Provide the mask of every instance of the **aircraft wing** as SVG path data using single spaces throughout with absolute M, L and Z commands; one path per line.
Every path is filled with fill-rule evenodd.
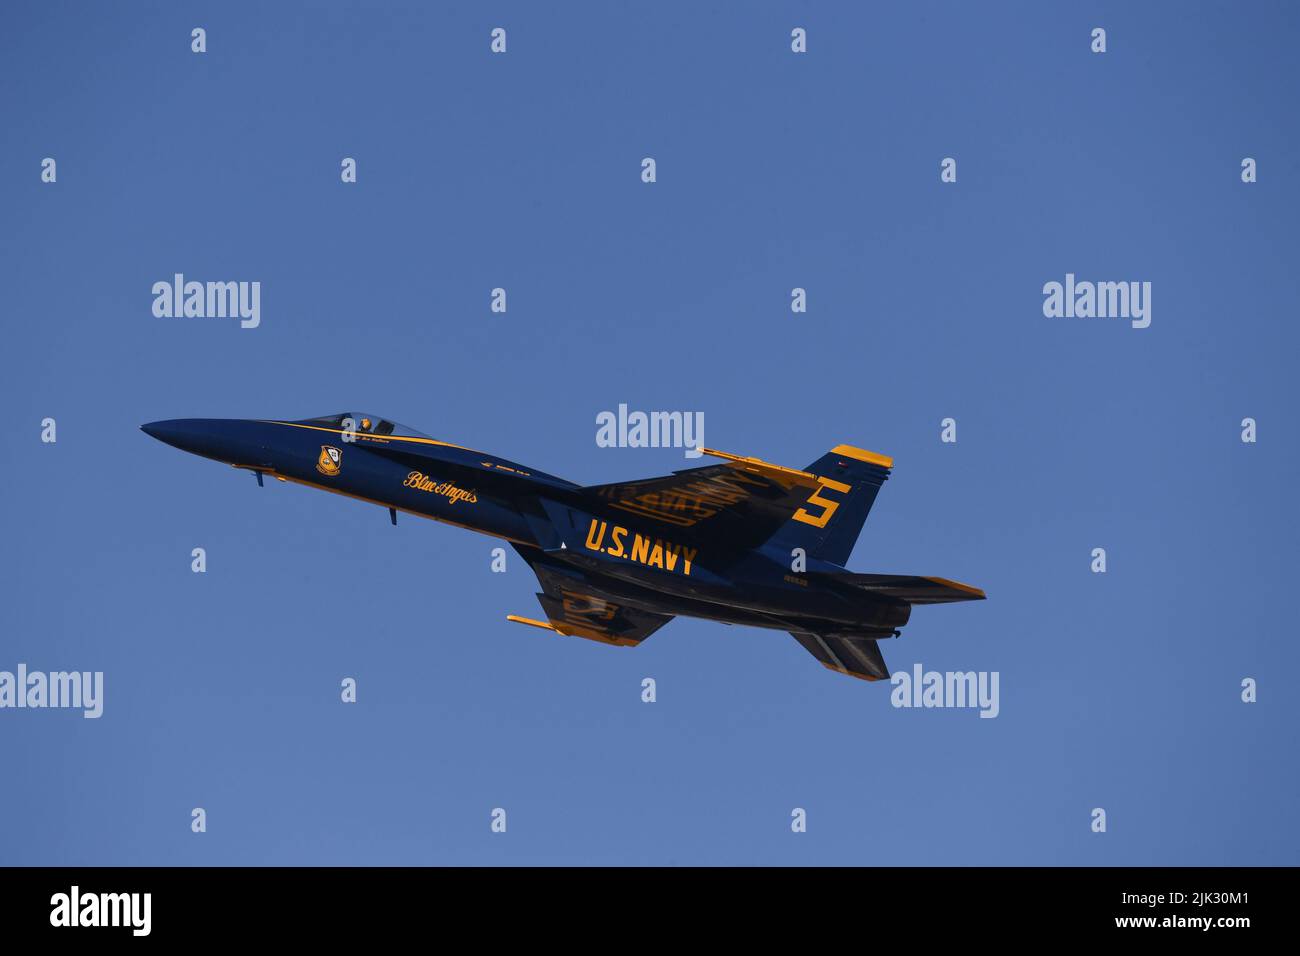
M 617 646 L 636 646 L 662 626 L 672 620 L 672 616 L 630 607 L 592 587 L 584 575 L 567 570 L 557 570 L 540 563 L 531 563 L 543 590 L 537 595 L 548 621 L 542 622 L 510 614 L 508 620 L 553 630 L 567 636 L 575 636 Z
M 869 681 L 889 680 L 890 674 L 875 639 L 840 636 L 827 636 L 806 632 L 791 632 L 793 637 L 824 666 L 838 672 Z
M 685 529 L 694 536 L 725 542 L 739 549 L 749 549 L 767 540 L 802 507 L 820 485 L 815 475 L 751 459 L 711 451 L 707 453 L 729 458 L 728 463 L 678 471 L 668 476 L 585 487 L 582 494 L 596 496 L 612 508 L 635 516 L 642 522 L 657 524 L 666 531 Z

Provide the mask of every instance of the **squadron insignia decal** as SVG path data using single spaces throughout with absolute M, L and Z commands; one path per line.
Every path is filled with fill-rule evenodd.
M 341 450 L 335 447 L 325 445 L 320 448 L 320 454 L 316 466 L 317 471 L 326 476 L 337 476 L 341 469 Z

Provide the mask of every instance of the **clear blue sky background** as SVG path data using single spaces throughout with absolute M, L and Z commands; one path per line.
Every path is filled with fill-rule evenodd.
M 0 711 L 0 862 L 26 864 L 1252 864 L 1297 862 L 1296 399 L 1298 13 L 1287 3 L 1004 4 L 7 3 L 0 21 L 0 268 L 5 296 L 2 668 L 104 670 L 105 714 Z M 892 709 L 889 689 L 829 674 L 787 635 L 678 619 L 636 650 L 616 649 L 507 624 L 506 613 L 537 614 L 534 578 L 512 551 L 508 574 L 490 573 L 491 538 L 411 519 L 392 529 L 382 509 L 241 474 L 163 446 L 137 426 L 168 417 L 305 417 L 359 408 L 589 484 L 683 468 L 680 451 L 597 448 L 595 414 L 619 405 L 704 411 L 708 445 L 800 467 L 842 441 L 894 455 L 897 463 L 851 560 L 851 569 L 941 575 L 985 587 L 987 603 L 923 609 L 884 653 L 891 667 L 1000 671 L 1002 715 Z M 153 317 L 150 285 L 172 277 L 262 281 L 262 327 Z M 1153 282 L 1153 325 L 1044 318 L 1041 288 L 1065 276 Z M 810 53 L 790 53 L 791 27 L 807 27 Z M 359 160 L 359 184 L 339 182 L 341 157 Z M 492 27 L 509 30 L 505 57 L 487 50 Z M 339 703 L 342 677 L 359 680 L 359 703 Z M 492 287 L 508 289 L 508 314 L 488 312 Z M 1108 29 L 1109 53 L 1089 53 L 1092 27 Z M 808 288 L 809 313 L 790 313 L 792 287 Z M 508 810 L 508 834 L 488 832 L 492 807 Z M 1092 548 L 1108 549 L 1109 573 L 1089 573 Z M 1259 183 L 1240 183 L 1242 157 L 1258 159 Z M 58 184 L 38 181 L 44 156 L 58 159 Z M 207 27 L 209 52 L 190 53 L 192 27 Z M 207 808 L 209 832 L 190 833 L 190 809 Z M 955 186 L 938 181 L 944 156 L 959 160 Z M 43 417 L 58 419 L 58 444 L 39 442 Z M 1259 443 L 1239 441 L 1244 416 L 1259 420 Z M 208 573 L 190 573 L 191 548 L 207 548 Z M 642 157 L 657 158 L 658 183 L 640 183 Z M 808 833 L 790 833 L 791 808 L 808 810 Z M 945 416 L 958 419 L 958 444 L 938 440 Z M 1259 703 L 1239 702 L 1246 676 L 1259 680 Z M 1108 810 L 1108 833 L 1090 832 L 1091 808 Z M 644 676 L 658 679 L 658 703 L 640 702 Z

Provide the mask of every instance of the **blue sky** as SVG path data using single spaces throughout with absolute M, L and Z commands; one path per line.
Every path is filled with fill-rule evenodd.
M 6 297 L 4 563 L 0 669 L 104 671 L 104 714 L 0 710 L 0 863 L 25 864 L 1296 864 L 1294 564 L 1296 517 L 1297 13 L 1286 4 L 752 4 L 8 4 L 1 16 L 0 268 Z M 382 509 L 248 476 L 174 451 L 140 433 L 139 423 L 174 417 L 305 417 L 362 408 L 588 485 L 684 468 L 681 451 L 597 448 L 595 415 L 619 406 L 705 412 L 705 444 L 799 468 L 842 441 L 892 455 L 896 463 L 848 566 L 855 570 L 940 575 L 984 587 L 987 603 L 918 609 L 902 638 L 882 647 L 890 667 L 999 672 L 1001 714 L 891 708 L 890 689 L 829 674 L 787 635 L 678 619 L 633 651 L 507 624 L 506 613 L 537 616 L 534 578 L 512 552 L 507 574 L 490 573 L 491 539 L 411 519 L 392 529 Z M 262 325 L 153 317 L 150 287 L 173 276 L 262 282 Z M 1073 272 L 1081 279 L 1152 282 L 1152 325 L 1044 317 L 1042 286 Z M 342 157 L 358 159 L 358 183 L 340 183 Z M 355 706 L 338 701 L 344 676 L 360 684 Z M 808 289 L 808 313 L 790 312 L 791 288 Z M 794 26 L 808 29 L 808 54 L 789 51 Z M 489 832 L 492 807 L 507 809 L 508 833 Z M 207 28 L 208 53 L 189 52 L 193 27 Z M 958 160 L 958 182 L 939 183 L 942 158 Z M 487 50 L 495 26 L 507 29 L 508 53 Z M 1242 678 L 1259 681 L 1258 703 L 1240 702 Z M 190 573 L 191 548 L 206 548 L 208 572 Z M 791 808 L 807 809 L 808 833 L 791 833 Z M 508 289 L 508 313 L 488 311 L 496 286 Z M 208 833 L 190 832 L 192 807 L 208 811 Z M 1107 574 L 1089 572 L 1094 547 L 1107 549 Z M 939 441 L 942 418 L 957 419 L 958 442 Z M 1245 156 L 1258 160 L 1259 182 L 1240 182 Z M 44 156 L 57 159 L 57 183 L 39 181 Z M 1095 26 L 1107 29 L 1107 53 L 1088 50 Z M 1106 808 L 1107 833 L 1090 832 L 1092 808 Z M 57 419 L 57 444 L 39 440 L 44 417 Z M 656 158 L 658 182 L 640 182 L 644 156 Z M 645 676 L 657 679 L 658 702 L 640 702 Z M 1259 422 L 1256 444 L 1239 440 L 1246 416 Z

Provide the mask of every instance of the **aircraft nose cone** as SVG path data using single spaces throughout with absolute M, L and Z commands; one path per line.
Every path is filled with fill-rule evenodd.
M 140 430 L 152 438 L 156 438 L 160 441 L 164 441 L 169 445 L 177 445 L 183 434 L 182 429 L 177 427 L 179 420 L 171 421 L 152 421 L 146 425 L 140 425 Z
M 199 446 L 205 443 L 204 439 L 208 437 L 211 431 L 203 420 L 182 419 L 153 422 L 140 426 L 142 431 L 154 438 L 181 450 L 199 453 Z
M 197 419 L 178 419 L 153 422 L 140 426 L 145 433 L 156 439 L 183 451 L 209 458 L 234 464 L 247 466 L 263 464 L 266 451 L 256 433 L 257 423 L 239 420 Z

